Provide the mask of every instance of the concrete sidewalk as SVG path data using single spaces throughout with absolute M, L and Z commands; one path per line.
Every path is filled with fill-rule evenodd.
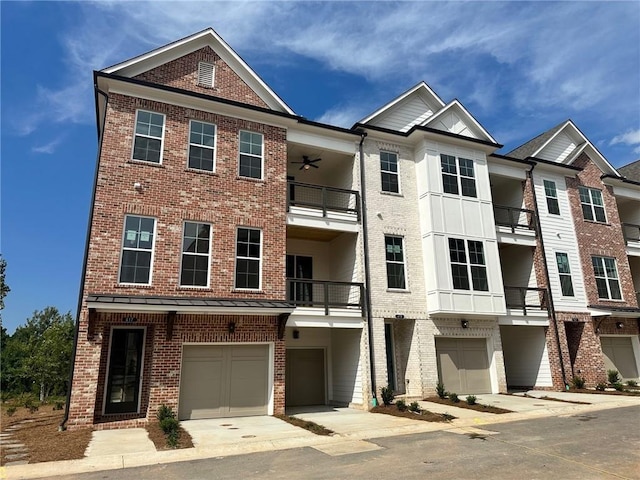
M 419 402 L 422 407 L 436 413 L 448 413 L 458 418 L 450 422 L 426 422 L 346 408 L 322 407 L 310 409 L 288 409 L 288 414 L 323 425 L 337 433 L 332 436 L 318 436 L 274 417 L 251 417 L 187 421 L 181 423 L 192 437 L 195 448 L 157 452 L 144 429 L 133 429 L 96 431 L 83 459 L 67 461 L 9 466 L 0 470 L 0 479 L 26 479 L 133 467 L 268 451 L 273 451 L 309 446 L 330 455 L 342 455 L 381 448 L 366 439 L 445 430 L 454 433 L 472 433 L 480 431 L 479 426 L 538 418 L 581 414 L 598 410 L 640 405 L 640 397 L 531 391 L 526 394 L 533 398 L 515 395 L 477 395 L 478 403 L 496 406 L 514 411 L 506 414 L 492 414 L 428 402 Z M 587 404 L 578 404 L 539 399 L 544 396 L 570 401 L 590 402 Z

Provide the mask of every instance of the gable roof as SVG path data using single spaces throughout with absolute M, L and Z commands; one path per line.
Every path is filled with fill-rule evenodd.
M 270 108 L 277 111 L 284 112 L 294 115 L 293 111 L 249 66 L 211 27 L 199 32 L 125 61 L 101 70 L 106 73 L 131 78 L 207 46 L 211 48 Z
M 481 137 L 485 137 L 484 139 L 496 144 L 498 143 L 478 121 L 473 117 L 459 100 L 455 99 L 454 100 L 423 122 L 421 126 L 434 127 L 435 120 L 442 118 L 446 113 L 455 111 L 466 120 L 465 124 L 474 134 L 474 138 Z M 464 133 L 452 132 L 465 136 Z
M 618 168 L 618 172 L 627 179 L 635 181 L 640 182 L 640 159 Z
M 514 157 L 520 159 L 524 159 L 533 156 L 537 152 L 563 127 L 566 122 L 563 122 L 523 144 L 515 149 L 507 153 L 506 156 Z

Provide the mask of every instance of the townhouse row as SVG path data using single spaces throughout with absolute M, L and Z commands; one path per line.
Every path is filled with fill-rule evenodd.
M 457 100 L 446 103 L 422 82 L 348 129 L 313 122 L 295 114 L 213 30 L 209 29 L 95 73 L 99 150 L 78 313 L 73 375 L 65 421 L 67 427 L 121 428 L 147 423 L 162 403 L 174 407 L 180 420 L 284 413 L 286 407 L 334 404 L 369 408 L 384 385 L 412 398 L 433 395 L 437 382 L 460 394 L 499 392 L 520 388 L 564 389 L 574 376 L 584 377 L 590 387 L 606 379 L 606 369 L 617 369 L 625 379 L 637 379 L 640 368 L 639 322 L 640 260 L 640 179 L 630 165 L 627 178 L 617 172 L 570 120 L 562 123 L 506 155 L 497 153 L 501 146 Z

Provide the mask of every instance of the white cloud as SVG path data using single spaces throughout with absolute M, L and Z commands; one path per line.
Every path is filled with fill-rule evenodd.
M 61 136 L 45 144 L 37 146 L 32 147 L 31 151 L 34 153 L 45 154 L 53 154 L 62 141 L 64 136 Z
M 624 133 L 616 136 L 610 141 L 610 145 L 622 144 L 631 146 L 636 145 L 640 145 L 640 129 L 635 130 L 630 130 Z M 636 152 L 638 151 L 636 148 Z

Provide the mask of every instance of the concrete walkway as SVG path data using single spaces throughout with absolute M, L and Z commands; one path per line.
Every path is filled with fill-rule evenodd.
M 482 430 L 481 426 L 536 418 L 582 414 L 597 410 L 640 405 L 640 397 L 529 391 L 526 395 L 478 395 L 478 403 L 500 407 L 514 411 L 506 414 L 492 414 L 428 402 L 419 402 L 422 407 L 436 413 L 448 413 L 458 418 L 450 422 L 427 422 L 345 408 L 322 407 L 311 409 L 288 409 L 288 414 L 320 424 L 336 432 L 333 436 L 318 436 L 274 417 L 253 417 L 187 421 L 181 423 L 193 438 L 194 448 L 157 452 L 144 429 L 134 429 L 95 431 L 84 459 L 67 461 L 9 466 L 0 471 L 0 479 L 50 478 L 59 475 L 116 469 L 267 451 L 272 451 L 309 446 L 329 455 L 346 455 L 380 448 L 366 439 L 445 430 L 454 433 L 473 433 L 492 434 L 487 430 Z M 590 402 L 587 404 L 578 404 L 539 399 L 542 395 L 567 401 Z

